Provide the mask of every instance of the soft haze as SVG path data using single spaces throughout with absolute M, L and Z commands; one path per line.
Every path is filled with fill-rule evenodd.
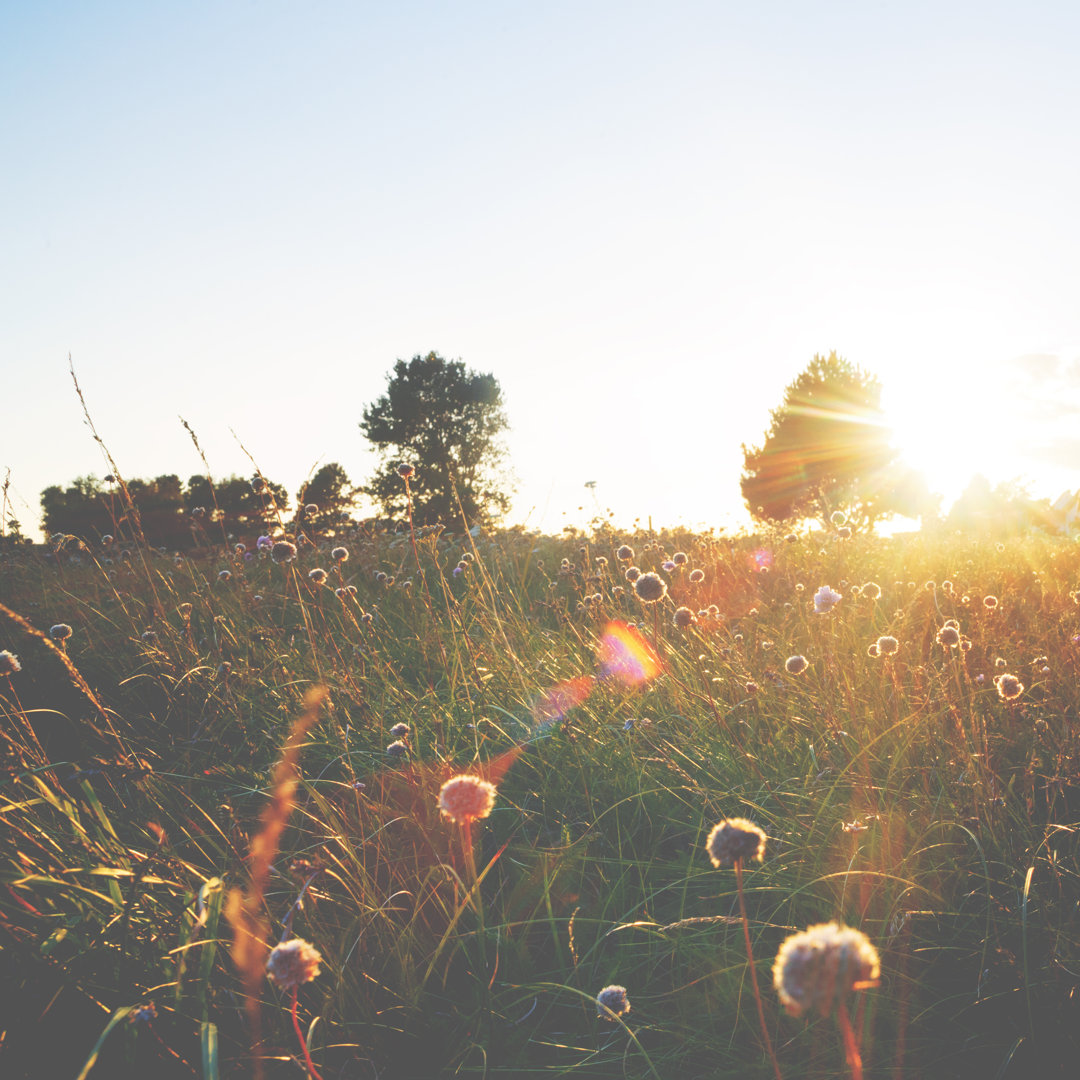
M 621 521 L 725 525 L 741 520 L 740 443 L 759 441 L 785 386 L 816 352 L 833 350 L 881 376 L 900 443 L 936 489 L 953 498 L 976 469 L 996 481 L 1026 474 L 1036 495 L 1080 486 L 1080 241 L 1078 132 L 1080 10 L 1074 4 L 902 4 L 887 12 L 865 4 L 717 3 L 381 4 L 377 3 L 7 4 L 0 18 L 0 200 L 0 355 L 6 392 L 0 467 L 11 466 L 14 514 L 36 532 L 41 488 L 107 469 L 85 426 L 66 366 L 70 353 L 98 429 L 127 477 L 202 471 L 179 414 L 197 431 L 215 475 L 252 472 L 231 428 L 268 476 L 294 491 L 317 464 L 338 460 L 359 483 L 373 462 L 357 426 L 363 406 L 380 394 L 393 361 L 433 350 L 496 376 L 503 386 L 518 493 L 512 520 L 551 530 L 595 512 L 593 497 Z

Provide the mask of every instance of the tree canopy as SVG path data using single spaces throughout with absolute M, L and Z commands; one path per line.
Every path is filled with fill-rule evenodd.
M 306 528 L 324 529 L 336 525 L 352 509 L 358 489 L 353 486 L 345 470 L 340 464 L 333 462 L 323 466 L 298 491 L 296 499 L 298 517 Z M 310 513 L 305 509 L 309 506 L 315 506 L 315 510 Z
M 387 392 L 364 410 L 361 430 L 380 452 L 380 467 L 362 491 L 376 501 L 387 515 L 400 515 L 406 508 L 405 486 L 398 469 L 410 465 L 415 471 L 410 481 L 414 519 L 421 524 L 458 522 L 462 511 L 469 523 L 490 521 L 508 510 L 509 502 L 499 470 L 505 454 L 498 439 L 508 426 L 502 406 L 501 388 L 493 375 L 468 370 L 462 361 L 448 361 L 433 352 L 408 361 L 398 360 L 388 379 Z
M 771 413 L 771 423 L 761 446 L 743 447 L 744 463 L 740 490 L 753 517 L 760 521 L 777 521 L 826 513 L 840 505 L 862 523 L 872 525 L 876 519 L 896 512 L 918 517 L 936 505 L 920 476 L 900 463 L 880 406 L 881 384 L 877 378 L 832 352 L 827 356 L 817 355 L 786 389 L 782 404 Z

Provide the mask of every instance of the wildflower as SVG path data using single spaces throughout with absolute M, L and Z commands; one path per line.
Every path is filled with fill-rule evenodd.
M 223 582 L 227 582 L 232 576 L 230 571 L 226 569 L 220 571 L 218 575 L 218 579 Z
M 408 464 L 402 464 L 397 469 L 398 474 L 402 479 L 409 480 L 414 474 L 414 467 Z
M 849 823 L 842 823 L 842 829 L 844 833 L 856 833 L 868 830 L 869 826 L 858 820 L 856 820 Z
M 192 613 L 192 604 L 187 602 L 179 604 L 178 612 L 182 618 L 189 619 Z
M 835 1002 L 851 991 L 876 985 L 880 975 L 880 963 L 877 951 L 864 934 L 839 923 L 826 923 L 809 927 L 806 931 L 789 936 L 781 946 L 773 968 L 774 984 L 784 1007 L 791 1016 L 800 1016 L 814 1008 L 825 1016 L 831 1011 Z
M 192 509 L 192 516 L 196 518 L 201 518 L 205 516 L 206 511 L 204 507 L 200 506 L 197 506 Z
M 798 675 L 805 671 L 809 666 L 808 662 L 804 656 L 796 654 L 787 658 L 785 662 L 785 669 L 789 674 Z
M 861 595 L 871 600 L 876 600 L 880 598 L 882 594 L 881 586 L 874 582 L 868 582 L 862 586 Z
M 814 596 L 814 613 L 821 614 L 830 612 L 835 605 L 842 599 L 842 595 L 834 590 L 829 585 L 822 585 L 817 591 Z
M 689 581 L 694 584 L 698 584 L 704 581 L 705 577 L 704 571 L 700 569 L 695 569 L 690 572 Z
M 673 623 L 677 628 L 684 629 L 692 625 L 695 620 L 695 616 L 691 609 L 685 606 L 681 606 L 676 609 L 673 619 Z
M 271 550 L 271 556 L 274 562 L 280 565 L 289 563 L 297 556 L 297 546 L 288 541 L 282 540 L 273 543 Z
M 960 644 L 960 634 L 957 627 L 945 624 L 938 630 L 935 640 L 941 645 L 946 648 L 955 647 Z
M 637 577 L 634 581 L 634 589 L 637 596 L 643 603 L 651 604 L 662 600 L 667 594 L 667 585 L 660 576 L 653 572 L 648 572 Z
M 711 831 L 706 843 L 706 849 L 714 866 L 719 868 L 733 865 L 736 861 L 752 859 L 763 861 L 766 838 L 764 831 L 746 819 L 740 818 L 722 820 Z
M 224 661 L 217 667 L 217 676 L 222 679 L 227 679 L 232 669 L 232 665 L 229 661 Z
M 9 676 L 21 670 L 21 664 L 16 656 L 8 650 L 0 650 L 0 676 Z
M 258 536 L 256 547 L 260 551 L 272 548 L 273 542 L 268 535 Z
M 867 649 L 867 655 L 872 658 L 877 658 L 881 655 L 878 644 L 879 643 L 875 642 L 869 645 Z
M 1008 673 L 1004 673 L 995 677 L 994 681 L 999 697 L 1004 701 L 1012 701 L 1019 697 L 1024 691 L 1025 687 L 1017 677 Z
M 885 635 L 877 638 L 876 645 L 878 650 L 878 654 L 882 656 L 889 656 L 894 655 L 898 651 L 899 645 L 898 639 L 890 635 Z
M 409 734 L 410 728 L 408 724 L 404 722 L 400 722 L 391 727 L 389 734 L 394 739 L 403 739 Z
M 294 990 L 302 984 L 313 980 L 320 973 L 321 955 L 315 947 L 303 939 L 294 938 L 276 946 L 271 952 L 267 961 L 266 970 L 268 977 L 283 990 Z
M 999 656 L 994 660 L 995 667 L 999 669 L 1003 669 L 1007 666 L 1007 662 L 1004 658 Z
M 304 505 L 303 511 L 305 515 L 313 515 L 318 513 L 319 509 L 318 505 L 313 503 Z
M 496 795 L 495 785 L 478 777 L 468 774 L 460 774 L 447 780 L 440 789 L 438 800 L 438 806 L 443 817 L 456 824 L 465 825 L 487 817 L 492 811 Z
M 141 634 L 141 640 L 148 645 L 153 645 L 157 643 L 158 637 L 157 633 L 153 630 L 147 630 Z
M 635 583 L 641 575 L 641 572 L 639 568 L 635 566 L 630 566 L 624 571 L 624 576 L 628 583 Z
M 628 1000 L 626 988 L 619 985 L 609 985 L 600 991 L 596 999 L 598 1010 L 598 1017 L 612 1021 L 617 1017 L 627 1014 L 631 1008 Z
M 349 595 L 347 589 L 343 587 L 339 587 L 335 589 L 335 596 L 339 599 L 343 600 Z
M 753 681 L 747 681 L 745 685 L 745 692 L 748 694 L 756 694 L 759 690 L 759 685 Z
M 59 623 L 50 627 L 49 634 L 53 641 L 63 641 L 71 637 L 73 633 L 72 627 L 69 624 Z
M 837 529 L 837 534 L 838 538 L 843 539 L 851 538 L 852 534 L 851 528 L 847 526 L 844 526 Z
M 981 685 L 985 683 L 986 676 L 982 673 L 976 674 L 975 681 L 976 683 Z
M 157 1011 L 154 1002 L 150 1001 L 132 1010 L 128 1018 L 129 1022 L 133 1024 L 147 1023 L 157 1018 Z
M 688 561 L 688 556 L 683 552 L 675 552 L 672 557 L 672 563 L 676 566 L 684 566 Z
M 840 510 L 836 510 L 831 514 L 830 519 L 831 523 L 835 526 L 840 527 L 846 524 L 848 519 L 846 513 Z
M 676 564 L 672 560 L 667 560 L 662 563 L 662 568 L 665 572 L 670 573 L 676 568 Z
M 997 597 L 992 595 L 988 595 L 983 598 L 984 607 L 989 611 L 992 611 L 997 608 L 999 602 Z
M 337 546 L 331 550 L 331 558 L 336 562 L 340 563 L 348 560 L 349 556 L 349 552 L 347 548 L 343 546 Z
M 616 552 L 616 556 L 620 561 L 627 562 L 632 562 L 635 552 L 629 545 L 624 544 L 619 547 Z
M 318 585 L 322 584 L 326 581 L 327 575 L 326 571 L 320 568 L 314 568 L 308 572 L 308 579 L 314 584 Z
M 403 757 L 408 755 L 408 748 L 406 744 L 399 740 L 395 740 L 386 747 L 386 754 L 391 757 Z

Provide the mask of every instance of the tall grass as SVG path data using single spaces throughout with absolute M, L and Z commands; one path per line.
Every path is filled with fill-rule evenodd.
M 748 817 L 769 834 L 765 862 L 742 877 L 749 931 L 768 1029 L 784 1078 L 846 1076 L 845 1049 L 833 1018 L 785 1016 L 771 987 L 770 964 L 789 933 L 834 918 L 863 930 L 881 952 L 882 984 L 849 1000 L 867 1077 L 1076 1075 L 1080 1004 L 1078 663 L 1080 544 L 1033 534 L 996 544 L 964 536 L 839 537 L 834 531 L 730 537 L 673 533 L 542 537 L 511 530 L 480 538 L 356 528 L 306 539 L 292 563 L 220 546 L 199 558 L 175 558 L 120 539 L 108 547 L 59 538 L 53 552 L 7 556 L 0 568 L 0 646 L 18 655 L 23 670 L 0 680 L 5 769 L 0 795 L 0 921 L 5 1009 L 0 1065 L 5 1076 L 251 1076 L 304 1076 L 286 994 L 255 978 L 262 1032 L 255 1033 L 223 908 L 229 892 L 248 897 L 263 950 L 291 933 L 311 941 L 324 957 L 320 976 L 299 989 L 299 1018 L 312 1059 L 323 1077 L 547 1076 L 773 1077 L 754 999 L 735 876 L 711 867 L 703 842 L 722 817 Z M 323 714 L 296 746 L 297 784 L 261 884 L 251 880 L 283 749 L 313 685 L 327 688 Z M 485 776 L 499 787 L 493 815 L 471 827 L 471 853 L 435 805 L 441 782 L 460 771 Z M 598 643 L 613 620 L 640 624 L 664 665 L 647 681 L 603 677 Z M 635 599 L 615 550 L 624 542 L 668 583 L 668 597 L 652 612 Z M 626 986 L 633 1009 L 617 1023 L 599 1016 L 594 995 L 607 984 Z M 844 594 L 830 614 L 814 615 L 812 595 L 824 583 Z M 1004 669 L 1025 684 L 1016 701 L 1002 701 L 992 680 Z M 64 655 L 41 634 L 58 621 L 75 628 Z M 948 618 L 958 621 L 962 646 L 945 648 L 935 638 Z M 409 724 L 405 753 L 386 754 L 396 723 Z M 894 657 L 867 654 L 883 634 L 900 642 Z M 671 623 L 678 605 L 698 613 L 685 630 Z M 807 671 L 788 675 L 784 660 L 805 655 Z M 344 543 L 350 558 L 335 564 L 329 550 Z M 686 565 L 662 569 L 678 549 Z

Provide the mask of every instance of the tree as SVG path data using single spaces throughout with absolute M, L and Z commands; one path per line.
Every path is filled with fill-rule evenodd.
M 433 352 L 407 362 L 398 360 L 388 380 L 387 393 L 364 409 L 361 431 L 378 448 L 382 463 L 372 480 L 361 490 L 380 504 L 387 515 L 400 515 L 406 508 L 405 487 L 398 471 L 401 466 L 412 466 L 415 471 L 410 480 L 414 520 L 421 524 L 458 522 L 462 511 L 469 522 L 486 522 L 506 512 L 510 498 L 500 489 L 500 465 L 505 455 L 498 438 L 507 427 L 499 384 L 493 375 L 473 372 L 460 361 L 447 361 Z
M 235 475 L 212 482 L 205 475 L 193 475 L 188 481 L 185 502 L 189 512 L 200 506 L 206 511 L 203 525 L 214 543 L 221 538 L 220 528 L 223 527 L 226 534 L 247 535 L 265 531 L 279 520 L 279 512 L 288 505 L 288 493 L 282 485 L 255 477 L 252 481 Z M 222 526 L 209 529 L 208 522 L 221 522 Z
M 826 357 L 816 354 L 808 366 L 786 389 L 782 405 L 771 413 L 771 425 L 760 448 L 743 445 L 744 465 L 740 489 L 754 519 L 776 521 L 825 513 L 839 505 L 868 527 L 880 516 L 909 511 L 899 489 L 913 486 L 910 470 L 902 470 L 880 407 L 881 385 L 877 378 L 832 352 Z
M 305 528 L 326 529 L 338 524 L 352 508 L 357 491 L 342 466 L 336 462 L 324 465 L 298 491 L 296 500 L 299 519 Z M 315 505 L 318 509 L 309 515 L 304 508 L 309 505 Z

